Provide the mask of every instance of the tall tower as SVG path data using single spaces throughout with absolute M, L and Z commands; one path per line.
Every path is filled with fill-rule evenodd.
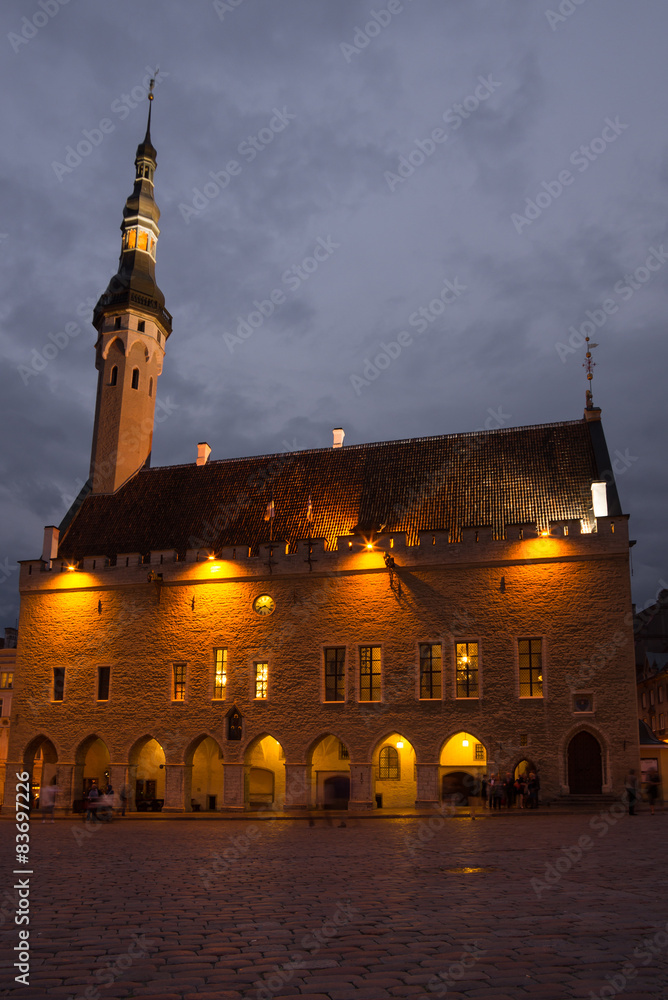
M 155 280 L 155 262 L 160 212 L 154 200 L 154 176 L 157 160 L 150 136 L 152 103 L 149 103 L 148 123 L 145 138 L 138 147 L 135 160 L 136 173 L 133 191 L 126 202 L 121 226 L 122 244 L 118 270 L 94 309 L 93 323 L 98 333 L 96 345 L 96 367 L 99 371 L 90 473 L 93 493 L 113 493 L 140 469 L 150 463 L 158 375 L 161 374 L 166 342 L 172 330 L 171 316 L 165 308 L 165 299 Z M 152 80 L 149 101 L 153 101 Z

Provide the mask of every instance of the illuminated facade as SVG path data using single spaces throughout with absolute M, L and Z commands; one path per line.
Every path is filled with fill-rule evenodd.
M 21 563 L 20 680 L 9 751 L 11 767 L 32 769 L 40 753 L 42 782 L 58 779 L 60 808 L 70 809 L 92 782 L 128 789 L 130 808 L 187 811 L 348 806 L 352 809 L 430 807 L 484 773 L 538 769 L 544 798 L 621 791 L 627 769 L 639 766 L 626 518 L 619 505 L 598 411 L 590 403 L 582 421 L 346 447 L 338 433 L 334 448 L 213 462 L 204 443 L 192 465 L 149 468 L 156 385 L 172 323 L 153 275 L 158 214 L 153 198 L 155 155 L 148 132 L 137 153 L 135 189 L 125 208 L 120 269 L 95 309 L 99 379 L 90 481 L 59 529 L 47 528 L 42 558 Z

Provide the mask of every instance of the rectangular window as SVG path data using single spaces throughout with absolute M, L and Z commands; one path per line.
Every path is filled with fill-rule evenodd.
M 105 701 L 109 699 L 110 673 L 110 666 L 98 667 L 98 675 L 97 698 L 98 701 Z
M 360 675 L 359 698 L 360 702 L 375 702 L 381 700 L 381 648 L 377 646 L 361 646 L 359 650 L 360 656 Z
M 175 663 L 173 666 L 173 682 L 172 701 L 184 701 L 186 690 L 186 663 Z
M 650 717 L 650 728 L 654 731 L 656 728 L 656 717 L 653 713 Z
M 520 697 L 535 698 L 543 698 L 542 645 L 542 640 L 538 638 L 519 639 L 519 671 Z
M 53 701 L 64 701 L 64 696 L 65 672 L 65 668 L 54 668 L 53 673 Z
M 339 742 L 339 760 L 349 760 L 349 752 L 347 748 L 343 742 Z
M 13 672 L 2 672 L 0 675 L 0 689 L 13 689 Z
M 485 752 L 484 745 L 476 742 L 474 750 L 474 759 L 484 761 L 485 759 Z
M 662 685 L 658 690 L 658 699 L 661 704 L 664 700 L 664 688 Z
M 325 661 L 325 702 L 343 702 L 345 698 L 345 647 L 333 647 L 324 649 Z
M 139 320 L 138 323 L 138 332 L 145 332 L 145 321 L 143 320 Z
M 3 712 L 3 701 L 4 700 L 0 699 L 0 716 L 2 716 Z
M 268 662 L 259 662 L 255 664 L 255 699 L 267 699 L 268 683 Z
M 419 648 L 420 660 L 420 699 L 442 699 L 442 649 L 441 644 L 420 644 Z
M 659 728 L 661 732 L 665 729 L 665 714 L 660 712 L 659 717 Z M 1 701 L 0 703 L 0 714 L 1 712 Z
M 655 701 L 655 693 L 653 689 L 650 692 L 650 705 L 654 707 Z
M 227 648 L 215 648 L 214 653 L 215 662 L 214 671 L 213 700 L 225 700 L 227 678 L 226 674 L 227 668 Z
M 457 642 L 456 647 L 456 686 L 457 698 L 479 698 L 479 693 L 478 644 L 478 642 Z

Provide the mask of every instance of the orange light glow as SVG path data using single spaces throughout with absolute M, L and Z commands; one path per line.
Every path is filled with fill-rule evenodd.
M 462 746 L 464 747 L 468 747 L 469 745 L 469 740 L 467 739 L 463 740 L 462 741 Z
M 398 741 L 396 744 L 396 748 L 399 749 L 403 749 L 404 745 L 403 741 Z
M 371 543 L 367 543 L 366 545 L 366 549 L 368 550 L 372 550 L 373 548 L 373 544 Z

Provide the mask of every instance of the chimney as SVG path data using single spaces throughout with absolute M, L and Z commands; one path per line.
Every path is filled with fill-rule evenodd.
M 58 553 L 59 533 L 59 529 L 54 526 L 45 526 L 44 533 L 43 549 L 41 558 L 51 569 L 51 562 L 56 558 Z
M 202 442 L 197 445 L 198 450 L 196 463 L 199 467 L 207 464 L 211 451 L 210 447 L 207 442 Z
M 345 435 L 345 431 L 341 428 L 333 429 L 333 448 L 335 449 L 343 447 L 343 443 Z

